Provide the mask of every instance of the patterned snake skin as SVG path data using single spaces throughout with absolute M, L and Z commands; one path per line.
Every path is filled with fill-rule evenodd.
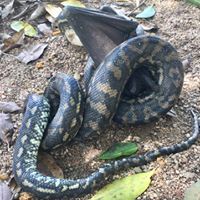
M 67 179 L 61 179 L 45 176 L 37 170 L 37 158 L 38 152 L 45 128 L 47 125 L 50 112 L 50 106 L 48 100 L 44 97 L 35 95 L 31 95 L 28 102 L 21 129 L 15 145 L 14 156 L 13 171 L 17 182 L 24 190 L 32 193 L 41 198 L 63 198 L 64 196 L 73 197 L 81 196 L 91 192 L 104 184 L 107 177 L 120 170 L 132 167 L 144 165 L 154 160 L 158 157 L 164 155 L 168 155 L 172 153 L 177 153 L 187 149 L 197 140 L 199 132 L 198 121 L 197 117 L 193 112 L 194 122 L 194 128 L 192 136 L 185 141 L 168 147 L 164 147 L 138 156 L 132 156 L 108 163 L 103 165 L 96 171 L 87 177 L 75 180 Z
M 77 134 L 90 134 L 91 132 L 102 131 L 109 125 L 113 118 L 121 123 L 128 124 L 147 122 L 158 118 L 169 110 L 174 104 L 180 94 L 183 82 L 183 68 L 176 51 L 169 43 L 164 41 L 159 38 L 151 36 L 138 36 L 122 43 L 109 53 L 95 72 L 89 85 L 86 101 L 80 85 L 74 78 L 64 74 L 59 74 L 55 77 L 51 79 L 50 83 L 43 96 L 34 95 L 30 95 L 28 101 L 21 128 L 14 148 L 13 165 L 13 171 L 17 182 L 24 190 L 32 193 L 41 198 L 58 198 L 80 196 L 87 194 L 104 184 L 107 177 L 120 170 L 132 167 L 144 165 L 154 160 L 160 156 L 183 151 L 187 149 L 197 140 L 199 131 L 197 116 L 193 112 L 194 122 L 194 130 L 192 136 L 185 141 L 168 147 L 164 147 L 138 156 L 132 156 L 105 164 L 87 177 L 75 180 L 65 179 L 61 179 L 45 176 L 37 170 L 37 157 L 40 144 L 45 149 L 50 149 L 56 147 L 64 142 L 72 139 Z M 143 65 L 148 66 L 149 71 L 156 77 L 156 82 L 160 89 L 134 99 L 123 99 L 121 96 L 127 82 L 133 73 Z M 61 123 L 63 120 L 66 126 Z M 59 100 L 58 104 L 55 100 L 55 99 Z

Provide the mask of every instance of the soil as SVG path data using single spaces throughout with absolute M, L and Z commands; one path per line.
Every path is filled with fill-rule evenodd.
M 89 174 L 98 167 L 101 162 L 97 158 L 98 154 L 116 142 L 129 141 L 136 141 L 139 145 L 139 152 L 145 152 L 161 146 L 167 146 L 181 141 L 191 134 L 192 129 L 190 109 L 192 108 L 200 114 L 200 21 L 199 9 L 183 1 L 168 0 L 162 1 L 152 0 L 148 0 L 145 5 L 150 5 L 154 4 L 157 11 L 156 16 L 150 21 L 158 26 L 159 30 L 156 34 L 168 41 L 176 48 L 179 53 L 182 60 L 188 59 L 191 63 L 185 70 L 185 75 L 183 89 L 177 104 L 172 108 L 177 112 L 177 117 L 173 117 L 165 116 L 157 122 L 139 126 L 125 127 L 114 125 L 109 129 L 99 135 L 94 135 L 83 143 L 77 142 L 73 142 L 56 150 L 50 152 L 54 157 L 64 173 L 65 177 L 75 178 L 82 177 Z M 36 39 L 26 39 L 23 46 L 8 53 L 16 56 L 26 46 L 31 44 L 44 42 L 48 43 L 48 47 L 40 59 L 27 65 L 20 62 L 10 55 L 0 55 L 0 101 L 15 101 L 19 106 L 23 107 L 24 101 L 29 93 L 42 93 L 50 77 L 58 72 L 60 72 L 83 75 L 83 70 L 88 56 L 84 48 L 71 45 L 62 35 L 55 36 L 47 36 Z M 184 191 L 195 181 L 200 178 L 200 143 L 199 141 L 187 151 L 173 155 L 163 157 L 162 161 L 158 160 L 145 166 L 130 169 L 115 176 L 116 177 L 123 177 L 127 175 L 160 167 L 159 171 L 152 179 L 151 185 L 145 193 L 137 199 L 144 200 L 182 200 L 184 196 Z M 11 177 L 12 169 L 12 162 L 13 146 L 16 139 L 22 118 L 22 113 L 12 115 L 15 130 L 11 140 L 11 145 L 9 146 L 5 143 L 0 144 L 0 173 L 6 174 Z M 110 1 L 103 0 L 100 2 L 91 0 L 87 2 L 88 7 L 98 7 Z M 117 2 L 125 9 L 131 11 L 130 1 Z M 40 69 L 37 68 L 37 62 L 42 62 L 45 66 Z M 91 195 L 79 199 L 89 199 Z M 135 6 L 133 2 L 131 5 Z

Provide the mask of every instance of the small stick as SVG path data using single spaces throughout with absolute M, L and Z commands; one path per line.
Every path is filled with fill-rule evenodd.
M 130 16 L 133 14 L 134 14 L 134 12 L 144 4 L 147 0 L 145 0 L 142 2 L 135 8 L 127 15 Z

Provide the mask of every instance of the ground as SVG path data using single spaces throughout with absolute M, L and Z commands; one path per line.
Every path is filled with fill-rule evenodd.
M 63 170 L 66 178 L 75 178 L 89 174 L 99 166 L 100 162 L 96 157 L 101 151 L 106 149 L 115 142 L 122 141 L 136 141 L 139 145 L 140 152 L 148 151 L 160 146 L 166 146 L 181 141 L 190 135 L 192 130 L 191 116 L 189 111 L 191 107 L 200 113 L 200 34 L 200 20 L 199 9 L 182 1 L 168 0 L 162 1 L 150 0 L 145 2 L 148 5 L 154 4 L 157 11 L 156 15 L 151 21 L 159 27 L 158 35 L 171 43 L 178 51 L 182 60 L 188 59 L 191 63 L 185 70 L 185 77 L 182 92 L 178 101 L 174 108 L 178 117 L 163 117 L 157 122 L 137 127 L 121 127 L 114 125 L 109 129 L 100 135 L 94 135 L 83 144 L 77 143 L 70 144 L 51 152 Z M 27 40 L 24 46 L 39 42 L 48 42 L 48 47 L 42 58 L 36 62 L 33 62 L 27 65 L 20 62 L 11 56 L 7 55 L 0 56 L 0 101 L 13 101 L 22 107 L 26 96 L 30 93 L 41 93 L 48 82 L 49 77 L 57 72 L 74 73 L 78 72 L 82 75 L 84 66 L 87 59 L 87 54 L 83 48 L 79 47 L 73 46 L 61 36 L 55 36 L 53 37 L 45 37 L 38 39 Z M 137 199 L 148 200 L 182 200 L 186 188 L 200 178 L 200 142 L 198 142 L 187 151 L 173 155 L 163 157 L 162 166 L 158 173 L 153 177 L 151 185 L 147 191 Z M 5 143 L 0 145 L 0 155 L 1 159 L 0 166 L 0 172 L 9 175 L 12 173 L 12 163 L 13 145 L 16 139 L 22 118 L 22 113 L 13 115 L 13 120 L 15 128 L 15 132 L 12 138 L 12 144 L 9 148 Z M 137 172 L 146 171 L 160 166 L 161 161 L 156 161 L 148 165 L 131 169 L 125 172 L 120 173 L 115 177 L 120 177 Z M 100 3 L 90 0 L 87 5 L 91 7 L 96 7 L 109 2 L 104 0 Z M 44 62 L 44 68 L 40 69 L 36 67 L 37 62 Z M 14 55 L 21 51 L 22 48 L 9 52 Z M 89 199 L 89 195 L 81 199 Z M 125 9 L 131 9 L 130 5 L 129 8 L 125 7 Z

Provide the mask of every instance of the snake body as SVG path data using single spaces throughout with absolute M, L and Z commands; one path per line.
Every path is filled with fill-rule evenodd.
M 158 118 L 169 110 L 174 104 L 180 94 L 183 82 L 183 68 L 176 51 L 169 43 L 157 37 L 151 36 L 138 36 L 124 42 L 112 50 L 98 67 L 91 79 L 87 91 L 86 101 L 80 86 L 74 78 L 63 74 L 59 74 L 55 77 L 51 79 L 50 83 L 43 96 L 31 95 L 29 98 L 22 124 L 14 149 L 13 164 L 13 171 L 17 182 L 23 189 L 32 193 L 42 198 L 59 198 L 65 196 L 72 197 L 87 194 L 95 189 L 105 183 L 106 178 L 119 170 L 131 167 L 144 165 L 162 155 L 168 155 L 172 153 L 176 153 L 187 149 L 197 140 L 199 131 L 197 116 L 194 113 L 194 130 L 192 136 L 185 141 L 168 147 L 164 147 L 138 156 L 132 156 L 105 164 L 87 177 L 75 180 L 67 179 L 61 179 L 45 176 L 38 172 L 36 165 L 38 152 L 40 145 L 46 149 L 50 149 L 62 144 L 62 142 L 71 140 L 77 133 L 81 135 L 88 135 L 93 132 L 105 130 L 113 119 L 118 122 L 126 124 L 136 124 L 150 121 Z M 133 74 L 139 69 L 145 66 L 155 78 L 156 85 L 158 85 L 158 90 L 147 93 L 145 92 L 133 99 L 122 94 Z M 59 100 L 59 103 L 55 102 L 55 99 Z M 59 122 L 65 122 L 63 125 Z
M 13 169 L 14 175 L 17 182 L 24 190 L 32 193 L 41 198 L 49 199 L 50 198 L 63 198 L 64 196 L 71 197 L 75 197 L 84 195 L 105 184 L 105 179 L 117 171 L 131 167 L 140 166 L 148 163 L 163 155 L 180 152 L 187 149 L 197 140 L 199 131 L 197 117 L 193 112 L 194 120 L 194 128 L 193 135 L 185 141 L 168 147 L 164 147 L 138 156 L 132 156 L 108 163 L 103 165 L 90 175 L 87 177 L 75 180 L 71 179 L 60 179 L 42 175 L 37 169 L 37 159 L 38 151 L 48 120 L 50 113 L 50 105 L 47 99 L 43 96 L 32 95 L 30 96 L 20 132 L 15 145 Z
M 83 125 L 79 131 L 80 136 L 81 135 L 89 134 L 95 131 L 105 130 L 105 129 L 114 117 L 115 121 L 125 124 L 138 124 L 151 121 L 160 118 L 160 116 L 166 113 L 174 104 L 180 94 L 183 82 L 183 68 L 176 51 L 169 43 L 164 41 L 159 38 L 151 36 L 138 36 L 138 37 L 130 39 L 115 48 L 104 60 L 96 70 L 90 83 L 87 97 L 83 122 Z M 145 96 L 127 100 L 126 101 L 120 96 L 132 74 L 139 68 L 145 65 L 149 65 L 149 69 L 153 74 L 155 70 L 157 74 L 157 83 L 160 89 Z

